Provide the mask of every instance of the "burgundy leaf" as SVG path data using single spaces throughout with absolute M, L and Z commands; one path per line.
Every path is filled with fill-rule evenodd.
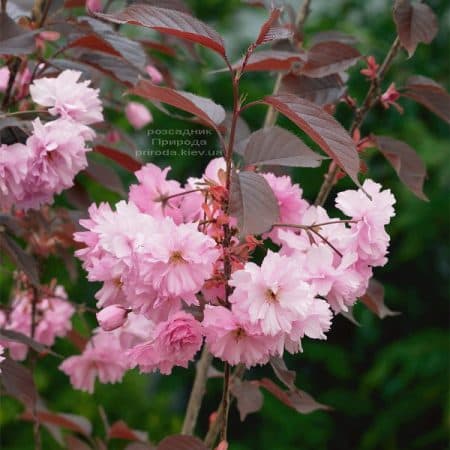
M 185 1 L 181 0 L 146 0 L 140 2 L 143 3 L 150 5 L 168 9 L 171 9 L 191 14 L 191 11 L 189 7 L 186 3 Z
M 157 447 L 157 450 L 209 450 L 201 440 L 197 438 L 192 436 L 182 435 L 172 435 L 174 436 L 169 436 L 162 440 Z
M 34 406 L 37 400 L 37 393 L 32 374 L 26 367 L 6 357 L 0 364 L 0 379 L 7 393 L 20 401 L 30 408 Z
M 305 55 L 300 52 L 294 52 L 278 50 L 264 50 L 253 53 L 249 58 L 244 69 L 244 72 L 255 71 L 289 71 L 296 64 L 301 64 Z M 231 66 L 235 70 L 239 69 L 242 65 L 243 59 L 242 58 Z
M 133 86 L 137 84 L 139 75 L 139 71 L 128 62 L 121 57 L 117 57 L 113 55 L 110 55 L 96 51 L 90 51 L 82 54 L 79 58 L 80 62 L 93 67 L 99 71 L 107 75 L 115 80 L 128 86 Z
M 189 93 L 155 85 L 148 81 L 141 79 L 137 86 L 129 92 L 134 94 L 153 101 L 159 101 L 171 105 L 188 112 L 198 117 L 214 128 L 225 119 L 225 112 L 223 108 L 209 99 Z
M 111 26 L 90 17 L 84 17 L 79 19 L 82 25 L 87 28 L 88 33 L 91 29 L 94 34 L 90 34 L 79 37 L 79 40 L 87 37 L 87 41 L 82 41 L 88 48 L 91 44 L 94 50 L 99 50 L 118 55 L 130 62 L 134 66 L 144 72 L 148 60 L 147 55 L 143 47 L 138 41 L 130 39 L 112 29 Z M 71 46 L 75 45 L 72 41 Z
M 230 196 L 230 214 L 238 219 L 240 234 L 243 236 L 250 234 L 261 234 L 269 230 L 273 225 L 279 221 L 279 209 L 277 200 L 271 188 L 263 176 L 255 173 L 246 171 L 233 174 Z
M 359 158 L 355 144 L 345 129 L 330 115 L 313 103 L 309 101 L 290 94 L 280 94 L 271 96 L 265 98 L 264 102 L 270 105 L 291 120 L 311 137 L 325 152 L 334 159 L 339 166 L 348 174 L 357 185 L 359 185 L 357 177 L 359 170 Z
M 413 55 L 419 43 L 424 43 L 429 44 L 435 37 L 438 31 L 438 22 L 436 16 L 429 6 L 423 3 L 412 3 L 408 0 L 396 0 L 393 12 L 394 19 L 401 45 L 407 50 L 410 57 Z
M 70 204 L 77 208 L 81 210 L 87 210 L 92 202 L 89 195 L 84 186 L 75 180 L 74 186 L 69 189 L 65 191 L 65 195 Z
M 362 303 L 365 305 L 380 318 L 382 319 L 388 316 L 394 316 L 399 314 L 399 312 L 393 311 L 386 306 L 384 302 L 384 288 L 382 284 L 374 279 L 370 279 L 367 291 L 361 298 Z
M 307 60 L 301 69 L 302 73 L 310 77 L 322 77 L 344 71 L 356 63 L 361 56 L 358 50 L 351 46 L 340 42 L 335 42 L 329 41 L 315 44 L 307 53 Z
M 21 236 L 23 231 L 23 227 L 19 220 L 15 217 L 9 214 L 4 213 L 0 213 L 0 228 L 4 227 L 10 232 L 16 235 L 17 236 Z
M 32 53 L 35 49 L 35 36 L 40 31 L 28 31 L 16 24 L 17 23 L 5 13 L 1 12 L 0 15 L 0 55 L 22 55 Z
M 72 435 L 67 435 L 66 438 L 66 442 L 67 450 L 90 450 L 93 448 L 89 445 L 84 441 Z
M 231 391 L 237 401 L 237 407 L 239 411 L 241 421 L 244 421 L 248 414 L 258 412 L 262 407 L 264 398 L 257 383 L 254 383 L 250 381 L 243 381 L 236 379 L 232 382 Z
M 121 439 L 135 441 L 141 441 L 145 442 L 147 439 L 147 433 L 142 431 L 136 430 L 131 429 L 124 421 L 120 420 L 111 425 L 108 431 L 108 439 Z
M 124 450 L 156 450 L 156 447 L 148 443 L 138 442 L 132 442 L 127 445 Z
M 355 45 L 359 41 L 353 36 L 343 33 L 339 31 L 331 30 L 327 31 L 319 32 L 313 35 L 311 39 L 311 45 L 314 45 L 318 43 L 329 41 L 339 42 L 350 45 Z
M 281 93 L 293 94 L 306 99 L 320 106 L 337 103 L 336 102 L 341 98 L 345 91 L 345 86 L 341 78 L 338 74 L 334 74 L 320 78 L 313 78 L 302 75 L 287 74 L 282 79 L 279 91 Z
M 119 194 L 119 195 L 124 196 L 126 195 L 122 181 L 115 171 L 109 167 L 94 160 L 90 159 L 88 168 L 84 171 L 89 177 L 108 189 Z
M 81 434 L 85 436 L 90 436 L 92 431 L 92 424 L 84 417 L 72 414 L 62 413 L 55 413 L 44 409 L 40 409 L 35 413 L 40 422 L 55 425 Z M 34 420 L 32 411 L 25 411 L 22 415 L 23 420 Z
M 281 9 L 277 8 L 273 8 L 271 12 L 269 18 L 265 21 L 260 30 L 258 37 L 255 42 L 256 45 L 260 45 L 276 40 L 289 38 L 292 34 L 292 31 L 284 27 L 279 26 L 279 20 L 281 12 Z
M 226 54 L 224 43 L 220 35 L 209 26 L 190 15 L 180 11 L 168 9 L 141 4 L 133 4 L 121 11 L 111 14 L 95 13 L 96 16 L 112 22 L 122 24 L 126 23 L 138 25 L 156 30 L 162 33 L 172 35 L 193 42 L 203 45 L 215 51 L 225 58 Z
M 288 369 L 286 365 L 284 360 L 280 357 L 271 357 L 270 362 L 271 366 L 279 380 L 287 387 L 290 389 L 295 388 L 295 383 L 296 375 L 295 371 Z
M 17 268 L 21 270 L 25 273 L 29 280 L 35 287 L 39 287 L 39 280 L 37 264 L 33 256 L 29 254 L 19 246 L 13 238 L 4 233 L 0 233 L 0 248 L 10 257 L 11 261 L 15 264 Z
M 49 353 L 55 355 L 57 355 L 46 346 L 36 341 L 30 337 L 22 333 L 12 330 L 0 329 L 0 338 L 2 339 L 21 343 L 33 349 L 39 353 Z
M 446 122 L 450 124 L 450 94 L 440 85 L 433 80 L 422 76 L 414 76 L 409 79 L 405 87 L 405 89 L 401 94 L 402 96 L 410 98 L 421 104 L 433 112 Z
M 242 155 L 247 166 L 258 165 L 276 165 L 298 167 L 319 167 L 323 158 L 324 157 L 314 152 L 296 136 L 292 133 L 282 128 L 274 126 L 261 129 L 251 134 L 247 140 Z
M 94 147 L 94 151 L 100 153 L 106 157 L 114 161 L 120 165 L 124 168 L 132 172 L 139 170 L 143 165 L 138 161 L 128 154 L 118 149 L 101 145 L 97 145 Z
M 387 136 L 374 136 L 377 147 L 394 168 L 402 182 L 419 198 L 426 201 L 428 200 L 423 191 L 423 186 L 426 175 L 426 167 L 421 159 L 414 149 L 404 142 L 395 139 Z
M 328 410 L 331 408 L 326 405 L 317 402 L 307 393 L 298 389 L 292 390 L 284 390 L 268 378 L 264 378 L 258 383 L 283 403 L 293 409 L 302 414 L 307 414 L 319 410 Z

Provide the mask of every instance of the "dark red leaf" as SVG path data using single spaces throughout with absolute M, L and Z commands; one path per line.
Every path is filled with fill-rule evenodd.
M 141 441 L 145 442 L 147 439 L 147 433 L 142 431 L 136 430 L 131 429 L 124 421 L 120 420 L 111 425 L 108 431 L 108 439 L 121 439 L 135 441 Z
M 374 136 L 375 142 L 381 152 L 391 164 L 397 173 L 401 181 L 419 198 L 426 201 L 428 200 L 423 191 L 423 186 L 426 175 L 426 169 L 425 165 L 415 150 L 406 143 L 387 136 Z
M 148 59 L 145 51 L 142 46 L 138 41 L 130 39 L 112 29 L 111 26 L 91 17 L 85 17 L 80 19 L 81 26 L 81 30 L 85 30 L 86 35 L 78 37 L 78 46 L 85 46 L 92 49 L 104 51 L 121 57 L 128 61 L 135 67 L 144 72 L 146 67 Z M 74 46 L 74 42 L 71 42 L 70 46 Z
M 282 128 L 274 126 L 261 129 L 251 134 L 246 143 L 242 152 L 242 155 L 247 166 L 260 165 L 276 165 L 298 167 L 319 167 L 323 158 L 324 157 L 314 152 L 296 136 L 292 133 Z
M 176 107 L 192 114 L 198 117 L 214 128 L 225 119 L 225 112 L 223 108 L 209 99 L 189 93 L 155 85 L 148 81 L 141 79 L 137 86 L 129 92 L 152 101 L 159 101 Z
M 15 217 L 9 214 L 5 213 L 0 213 L 0 230 L 2 228 L 1 227 L 5 227 L 8 231 L 16 235 L 17 236 L 21 236 L 23 231 L 23 227 L 20 221 Z
M 394 20 L 396 24 L 398 36 L 403 47 L 407 50 L 410 57 L 413 55 L 419 43 L 424 43 L 429 44 L 435 37 L 438 31 L 438 22 L 436 16 L 429 6 L 423 3 L 412 3 L 408 0 L 396 0 L 393 12 Z
M 95 13 L 96 16 L 112 22 L 121 24 L 126 23 L 142 26 L 156 30 L 162 33 L 172 35 L 193 42 L 203 45 L 215 51 L 225 58 L 226 54 L 223 40 L 219 34 L 209 26 L 190 15 L 176 10 L 162 8 L 141 4 L 133 4 L 121 11 L 113 14 Z
M 97 145 L 94 147 L 94 151 L 100 153 L 110 159 L 114 161 L 120 165 L 124 168 L 132 172 L 139 170 L 142 166 L 142 164 L 131 156 L 118 149 L 101 145 Z
M 84 186 L 77 181 L 75 181 L 74 185 L 69 189 L 65 191 L 65 195 L 70 204 L 79 209 L 84 210 L 88 209 L 92 202 L 89 195 Z
M 306 99 L 320 106 L 337 103 L 336 102 L 341 98 L 345 91 L 345 86 L 341 78 L 338 74 L 334 74 L 320 78 L 313 78 L 302 75 L 287 74 L 282 79 L 279 91 L 281 93 L 293 94 Z
M 298 52 L 293 52 L 278 50 L 265 50 L 253 53 L 249 58 L 243 72 L 256 71 L 289 71 L 296 64 L 301 64 L 305 54 Z M 235 70 L 239 69 L 242 65 L 243 59 L 242 58 L 231 66 Z
M 357 177 L 359 170 L 359 158 L 355 144 L 345 129 L 334 118 L 312 102 L 290 94 L 281 94 L 265 97 L 264 102 L 270 105 L 291 120 L 311 137 L 327 154 L 333 158 L 336 162 L 352 179 L 358 186 L 359 184 Z
M 350 45 L 355 45 L 359 41 L 353 36 L 343 33 L 339 31 L 331 30 L 327 31 L 319 32 L 313 35 L 311 39 L 311 45 L 314 45 L 318 43 L 329 41 L 339 42 Z
M 35 414 L 41 423 L 46 423 L 58 426 L 82 434 L 86 436 L 90 436 L 92 431 L 92 424 L 84 417 L 72 414 L 62 413 L 56 413 L 43 409 L 39 409 Z M 25 411 L 21 417 L 25 420 L 33 420 L 33 415 L 31 411 Z
M 84 171 L 89 177 L 108 189 L 119 194 L 119 195 L 124 196 L 126 195 L 122 181 L 115 171 L 106 165 L 98 163 L 92 159 L 90 159 L 88 168 Z
M 29 254 L 18 245 L 15 240 L 8 235 L 0 232 L 0 248 L 10 257 L 11 261 L 15 264 L 17 268 L 21 270 L 25 273 L 29 280 L 35 287 L 39 287 L 39 280 L 37 264 L 33 256 Z
M 248 414 L 258 412 L 262 407 L 264 398 L 257 383 L 254 383 L 250 381 L 243 381 L 236 379 L 232 382 L 231 391 L 236 399 L 241 421 L 244 421 Z
M 380 318 L 382 319 L 388 316 L 394 316 L 400 314 L 399 312 L 393 311 L 386 306 L 384 302 L 384 288 L 382 284 L 374 279 L 370 279 L 367 291 L 361 298 L 362 303 L 364 304 L 373 312 Z
M 201 440 L 197 438 L 192 436 L 182 435 L 172 435 L 174 436 L 169 436 L 162 440 L 157 447 L 157 450 L 209 450 Z
M 358 50 L 351 46 L 340 42 L 335 42 L 329 41 L 316 44 L 308 51 L 306 63 L 302 66 L 301 71 L 304 75 L 311 77 L 322 77 L 337 73 L 343 72 L 344 71 L 356 63 L 361 56 Z
M 450 94 L 441 86 L 433 80 L 422 76 L 414 76 L 409 79 L 405 87 L 405 89 L 401 94 L 402 96 L 410 98 L 421 104 L 433 112 L 446 122 L 450 124 Z
M 127 445 L 124 450 L 156 450 L 156 447 L 148 443 L 138 442 L 132 442 Z
M 137 84 L 139 77 L 139 71 L 123 58 L 96 51 L 86 51 L 79 57 L 79 61 L 82 63 L 93 67 L 99 71 L 109 76 L 115 80 L 128 86 L 133 86 Z
M 17 23 L 5 13 L 0 13 L 0 55 L 22 55 L 32 53 L 35 49 L 35 37 L 38 31 L 28 31 L 16 24 Z
M 271 366 L 279 380 L 287 387 L 291 389 L 295 388 L 295 383 L 296 375 L 295 371 L 288 369 L 286 365 L 284 360 L 280 357 L 271 357 L 270 362 Z
M 20 401 L 30 408 L 34 406 L 37 400 L 37 393 L 32 374 L 26 367 L 6 357 L 0 364 L 0 379 L 7 393 Z
M 298 389 L 292 390 L 284 390 L 269 379 L 264 378 L 258 383 L 283 403 L 293 409 L 302 414 L 307 414 L 319 410 L 328 410 L 331 408 L 326 405 L 317 402 L 307 393 Z
M 66 442 L 67 450 L 90 450 L 93 448 L 84 441 L 72 435 L 67 435 L 65 439 L 66 439 Z
M 277 8 L 273 8 L 271 12 L 269 17 L 263 24 L 260 30 L 258 37 L 255 42 L 256 45 L 260 45 L 276 40 L 289 38 L 292 34 L 292 31 L 286 28 L 279 25 L 279 20 L 281 12 L 281 9 Z
M 230 197 L 230 214 L 238 219 L 238 223 L 241 235 L 244 236 L 250 234 L 261 234 L 271 229 L 273 225 L 279 221 L 279 209 L 277 200 L 271 188 L 263 176 L 255 173 L 246 171 L 233 174 Z

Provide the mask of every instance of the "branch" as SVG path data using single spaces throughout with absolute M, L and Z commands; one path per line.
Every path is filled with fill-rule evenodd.
M 387 71 L 391 65 L 400 48 L 400 41 L 397 36 L 378 71 L 376 79 L 372 81 L 372 82 L 361 107 L 356 110 L 355 117 L 349 130 L 351 136 L 356 129 L 360 128 L 368 113 L 377 102 L 379 85 L 383 80 Z M 336 182 L 336 178 L 340 170 L 336 163 L 333 161 L 330 165 L 315 202 L 315 205 L 323 205 L 327 199 L 332 189 Z
M 211 354 L 208 351 L 205 345 L 196 367 L 196 374 L 193 387 L 191 392 L 185 417 L 181 433 L 185 435 L 192 435 L 197 421 L 202 402 L 205 392 L 206 384 L 208 377 L 208 371 L 213 358 Z

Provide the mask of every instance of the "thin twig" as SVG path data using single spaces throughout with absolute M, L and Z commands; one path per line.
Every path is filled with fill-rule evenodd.
M 361 107 L 356 110 L 355 117 L 349 130 L 351 136 L 356 129 L 360 128 L 368 113 L 378 100 L 378 93 L 379 87 L 387 71 L 391 65 L 400 48 L 400 42 L 398 36 L 391 46 L 389 51 L 379 69 L 377 73 L 377 77 L 372 82 Z M 315 205 L 323 205 L 327 199 L 332 189 L 336 182 L 336 178 L 340 170 L 337 164 L 333 161 L 330 165 L 315 202 Z
M 312 0 L 304 0 L 299 9 L 296 19 L 295 26 L 301 36 L 307 18 L 311 10 L 310 5 Z M 264 125 L 264 127 L 270 127 L 275 125 L 278 116 L 278 112 L 273 107 L 269 107 L 266 114 Z M 280 88 L 283 76 L 283 73 L 279 73 L 277 76 L 273 91 L 273 95 L 277 94 Z
M 208 371 L 212 361 L 212 356 L 208 351 L 205 344 L 200 358 L 197 364 L 196 371 L 196 375 L 193 387 L 191 392 L 181 433 L 187 435 L 191 435 L 193 434 L 198 417 L 205 392 L 206 384 L 208 377 Z
M 12 94 L 15 81 L 20 67 L 20 63 L 21 61 L 19 57 L 15 57 L 11 65 L 7 87 L 3 99 L 1 108 L 6 111 L 9 105 Z

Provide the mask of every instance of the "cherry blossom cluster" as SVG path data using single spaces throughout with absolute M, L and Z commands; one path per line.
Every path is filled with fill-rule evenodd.
M 75 175 L 87 166 L 86 154 L 89 150 L 87 143 L 95 138 L 95 132 L 88 126 L 103 120 L 102 106 L 98 96 L 98 90 L 89 87 L 90 81 L 79 81 L 82 72 L 65 70 L 55 78 L 41 78 L 34 81 L 29 88 L 31 97 L 36 104 L 45 108 L 48 113 L 57 119 L 44 123 L 37 117 L 31 124 L 32 132 L 24 144 L 18 143 L 10 145 L 0 144 L 0 209 L 10 209 L 13 205 L 17 209 L 37 209 L 43 204 L 52 202 L 53 196 L 72 186 Z
M 348 310 L 366 290 L 374 267 L 385 265 L 389 242 L 385 228 L 394 214 L 395 199 L 390 191 L 367 179 L 361 189 L 341 192 L 336 198 L 336 206 L 348 219 L 330 218 L 323 208 L 311 205 L 303 198 L 300 186 L 292 183 L 290 177 L 263 174 L 278 200 L 280 221 L 260 240 L 253 236 L 239 237 L 236 219 L 225 214 L 228 197 L 224 175 L 225 161 L 220 158 L 210 162 L 202 178 L 190 178 L 184 186 L 168 177 L 169 167 L 163 170 L 149 163 L 136 173 L 138 183 L 131 186 L 128 201 L 121 201 L 113 208 L 105 203 L 90 206 L 88 219 L 80 221 L 85 230 L 74 235 L 82 247 L 77 253 L 87 271 L 89 280 L 104 283 L 96 294 L 99 326 L 81 355 L 69 357 L 60 367 L 69 376 L 74 387 L 92 392 L 96 376 L 102 382 L 118 382 L 127 370 L 137 367 L 143 372 L 159 371 L 169 375 L 175 366 L 187 367 L 204 343 L 214 356 L 233 365 L 243 363 L 248 367 L 267 363 L 272 356 L 281 356 L 285 350 L 292 353 L 302 351 L 302 338 L 325 339 L 334 314 Z M 279 251 L 268 251 L 258 264 L 251 260 L 254 249 L 270 239 Z M 233 231 L 230 245 L 224 246 L 225 227 Z M 231 265 L 231 276 L 226 277 L 225 258 Z
M 20 333 L 33 339 L 40 344 L 50 347 L 54 344 L 57 337 L 65 337 L 71 329 L 71 319 L 75 311 L 73 305 L 68 301 L 68 297 L 64 287 L 53 282 L 48 286 L 41 286 L 42 293 L 36 297 L 34 290 L 20 285 L 15 290 L 10 309 L 6 310 L 0 310 L 0 328 Z M 25 360 L 29 347 L 24 343 L 13 340 L 3 340 L 0 346 L 9 349 L 9 356 L 16 360 Z

